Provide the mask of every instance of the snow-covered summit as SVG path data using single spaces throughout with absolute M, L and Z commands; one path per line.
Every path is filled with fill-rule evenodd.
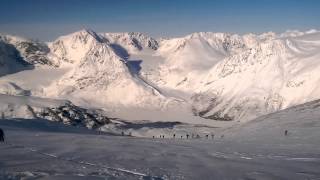
M 157 40 L 145 34 L 137 32 L 124 32 L 122 33 L 100 33 L 100 35 L 107 39 L 109 41 L 116 51 L 120 51 L 119 52 L 123 58 L 127 58 L 130 54 L 135 54 L 144 49 L 158 50 L 159 46 Z
M 201 69 L 205 69 L 209 68 L 222 59 L 227 56 L 245 47 L 245 45 L 240 36 L 223 33 L 201 32 L 199 33 L 194 33 L 185 37 L 181 38 L 176 38 L 167 40 L 163 40 L 159 49 L 159 54 L 166 57 L 168 64 L 173 68 Z
M 83 99 L 92 103 L 103 105 L 110 104 L 114 105 L 137 106 L 142 106 L 147 107 L 146 104 L 150 104 L 157 107 L 167 103 L 167 99 L 163 97 L 159 91 L 132 73 L 126 63 L 126 60 L 119 56 L 111 41 L 107 39 L 103 36 L 87 30 L 83 30 L 72 34 L 60 37 L 49 46 L 52 50 L 50 55 L 62 64 L 66 65 L 72 69 L 57 82 L 47 89 L 47 94 L 52 95 L 59 96 L 63 95 Z M 133 35 L 137 34 L 128 34 Z
M 51 51 L 50 56 L 51 58 L 56 60 L 60 65 L 64 63 L 69 63 L 73 64 L 78 63 L 84 58 L 89 51 L 94 51 L 95 47 L 101 45 L 105 45 L 101 37 L 99 37 L 96 33 L 91 30 L 82 30 L 71 34 L 59 37 L 58 39 L 48 44 Z

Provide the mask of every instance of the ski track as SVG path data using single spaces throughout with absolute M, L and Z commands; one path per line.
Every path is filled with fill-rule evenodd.
M 138 172 L 125 169 L 121 168 L 117 168 L 111 167 L 105 165 L 101 165 L 84 161 L 76 160 L 65 158 L 60 157 L 56 155 L 39 151 L 39 150 L 21 145 L 16 145 L 12 143 L 6 142 L 5 144 L 12 147 L 24 149 L 30 152 L 38 153 L 39 154 L 49 157 L 58 159 L 64 161 L 71 162 L 83 165 L 92 166 L 96 167 L 101 168 L 107 169 L 112 171 L 116 171 L 132 175 L 137 176 L 144 178 L 149 178 L 156 180 L 165 180 L 161 177 L 153 176 Z
M 291 161 L 310 162 L 320 162 L 320 158 L 308 157 L 292 157 L 281 155 L 274 155 L 266 154 L 268 155 L 256 154 L 249 154 L 237 152 L 230 153 L 226 153 L 217 151 L 215 152 L 211 152 L 210 155 L 216 157 L 216 158 L 231 159 L 236 159 L 238 158 L 247 160 L 260 159 L 266 159 L 278 161 L 283 161 L 283 160 L 287 161 Z

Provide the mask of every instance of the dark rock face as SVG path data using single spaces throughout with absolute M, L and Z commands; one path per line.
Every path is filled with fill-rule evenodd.
M 157 50 L 159 47 L 159 45 L 157 41 L 153 39 L 152 38 L 149 42 L 148 40 L 148 47 L 149 47 L 154 50 Z
M 86 127 L 90 129 L 95 129 L 100 127 L 111 122 L 109 118 L 94 110 L 90 110 L 79 107 L 74 105 L 70 103 L 69 103 L 62 106 L 51 108 L 45 108 L 40 112 L 36 113 L 38 117 L 46 119 L 53 121 L 56 121 L 61 122 L 68 125 L 78 126 L 82 126 Z
M 0 38 L 0 76 L 4 75 L 18 72 L 22 70 L 28 69 L 32 69 L 34 67 L 30 63 L 24 60 L 20 53 L 16 48 L 16 47 L 12 45 L 5 42 Z
M 24 56 L 25 60 L 31 64 L 38 64 L 43 65 L 56 66 L 48 59 L 47 55 L 50 51 L 50 50 L 47 45 L 42 43 L 31 41 L 27 41 L 23 42 L 20 42 L 16 44 L 17 48 L 21 50 L 22 52 L 20 53 Z
M 50 59 L 49 61 L 48 55 L 50 52 L 50 50 L 47 44 L 37 41 L 24 39 L 20 39 L 13 37 L 4 35 L 0 35 L 0 42 L 2 43 L 7 47 L 4 51 L 7 53 L 11 53 L 11 59 L 16 59 L 24 62 L 28 65 L 45 65 L 57 67 L 56 66 Z M 14 55 L 16 57 L 12 57 Z
M 231 121 L 235 119 L 227 114 L 222 115 L 222 114 L 218 112 L 211 115 L 207 116 L 200 116 L 207 119 L 210 119 L 220 121 Z
M 220 103 L 221 103 L 221 99 L 220 101 L 217 94 L 208 93 L 210 94 L 202 93 L 204 94 L 197 94 L 193 95 L 191 99 L 193 105 L 191 110 L 195 116 L 199 116 L 206 119 L 210 119 L 220 121 L 230 121 L 234 120 L 234 117 L 228 114 L 221 112 L 223 111 L 223 107 L 222 110 L 214 112 L 210 112 Z

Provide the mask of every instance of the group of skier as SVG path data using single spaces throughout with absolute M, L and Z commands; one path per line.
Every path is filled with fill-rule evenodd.
M 191 138 L 194 139 L 199 139 L 202 137 L 199 134 L 195 135 L 196 134 L 191 134 Z M 289 134 L 288 130 L 285 130 L 284 135 L 287 136 L 288 136 L 288 132 Z M 160 139 L 164 139 L 165 137 L 165 135 L 160 135 L 159 137 Z M 207 135 L 203 136 L 207 139 L 209 139 L 209 134 L 205 134 Z M 190 135 L 188 134 L 185 135 L 186 139 L 189 139 Z M 211 139 L 214 139 L 215 135 L 213 134 L 211 134 Z M 176 138 L 176 134 L 173 134 L 172 137 L 174 139 Z M 220 137 L 220 138 L 224 138 L 224 134 L 223 133 Z M 180 139 L 182 139 L 185 137 L 182 135 L 181 134 Z M 157 137 L 156 136 L 152 136 L 153 139 Z
M 187 139 L 191 138 L 194 139 L 199 139 L 202 137 L 198 134 L 191 134 L 191 135 L 189 134 L 184 135 L 186 136 L 180 135 L 180 139 L 183 139 L 185 137 Z M 165 135 L 160 135 L 159 138 L 164 139 L 165 137 Z M 173 134 L 172 137 L 174 139 L 177 137 L 178 138 L 176 134 Z M 209 139 L 209 135 L 208 134 L 204 136 L 206 139 Z M 214 139 L 215 135 L 213 134 L 211 134 L 211 139 Z M 156 136 L 152 136 L 153 139 L 157 137 Z M 223 135 L 220 137 L 222 138 L 225 136 Z
M 5 138 L 5 136 L 4 132 L 0 127 L 0 142 L 4 142 Z M 196 135 L 192 133 L 191 136 L 192 139 L 199 139 L 202 137 L 198 134 Z M 288 130 L 285 130 L 284 135 L 287 136 L 288 134 Z M 209 139 L 209 134 L 206 134 L 204 137 L 207 139 Z M 186 139 L 189 139 L 190 135 L 188 134 L 185 135 Z M 165 138 L 165 135 L 160 135 L 159 137 L 163 139 Z M 213 134 L 211 134 L 211 139 L 214 139 L 215 135 Z M 174 139 L 176 138 L 176 134 L 173 134 L 172 138 Z M 182 139 L 185 137 L 182 135 L 181 134 L 180 139 Z M 220 138 L 224 138 L 224 135 L 221 135 Z M 125 135 L 123 131 L 121 134 L 123 136 Z M 155 137 L 156 136 L 152 136 L 153 140 Z M 130 136 L 132 136 L 130 132 L 129 135 Z

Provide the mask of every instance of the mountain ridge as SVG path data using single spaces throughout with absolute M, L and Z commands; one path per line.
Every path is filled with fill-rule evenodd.
M 319 31 L 313 30 L 304 32 L 290 31 L 280 34 L 270 32 L 261 34 L 249 34 L 241 35 L 225 33 L 201 32 L 195 33 L 179 38 L 157 40 L 142 33 L 99 33 L 85 29 L 68 35 L 62 36 L 47 44 L 35 42 L 27 43 L 26 49 L 33 46 L 39 47 L 32 51 L 26 51 L 22 49 L 15 43 L 11 43 L 23 56 L 30 63 L 40 67 L 44 65 L 54 68 L 70 68 L 59 80 L 52 82 L 50 86 L 43 89 L 43 97 L 61 97 L 75 99 L 82 98 L 84 102 L 91 102 L 100 106 L 110 105 L 116 107 L 124 106 L 157 109 L 164 109 L 175 106 L 189 109 L 191 115 L 222 121 L 246 121 L 258 116 L 312 100 L 320 97 L 320 93 L 316 84 L 318 78 L 311 74 L 316 72 L 319 64 L 316 60 L 320 55 L 316 52 L 320 49 L 319 40 Z M 300 96 L 296 95 L 306 88 L 308 93 Z M 42 58 L 46 61 L 35 61 Z M 126 90 L 130 88 L 130 94 Z M 30 41 L 25 39 L 19 41 Z

